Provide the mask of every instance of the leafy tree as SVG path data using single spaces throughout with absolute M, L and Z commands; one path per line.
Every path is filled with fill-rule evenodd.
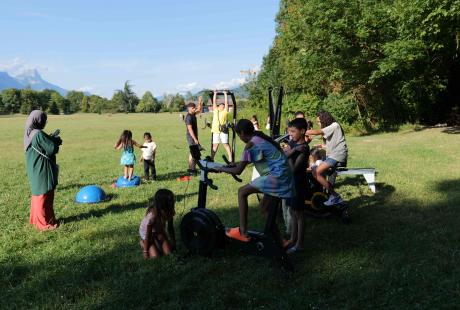
M 5 108 L 2 97 L 0 94 L 0 114 L 6 114 L 5 112 Z
M 382 1 L 340 0 L 282 0 L 277 18 L 277 33 L 272 46 L 263 60 L 262 69 L 255 82 L 248 85 L 253 105 L 264 105 L 266 88 L 285 85 L 286 97 L 292 108 L 307 110 L 311 107 L 334 109 L 336 117 L 346 122 L 355 122 L 362 120 L 369 124 L 390 125 L 408 121 L 430 123 L 440 121 L 455 109 L 459 110 L 460 92 L 457 86 L 460 82 L 459 46 L 460 38 L 460 1 L 456 0 L 386 0 Z
M 24 89 L 20 90 L 20 95 L 21 105 L 20 112 L 27 115 L 28 114 L 32 111 L 39 108 L 40 103 L 39 98 L 38 92 L 35 91 L 31 89 Z
M 91 95 L 89 98 L 90 112 L 97 113 L 101 114 L 105 112 L 110 111 L 110 102 L 108 99 L 101 97 L 97 95 Z
M 82 101 L 85 96 L 85 95 L 83 92 L 79 91 L 69 91 L 66 96 L 66 98 L 69 102 L 69 112 L 72 113 L 78 112 L 80 110 Z
M 4 109 L 4 113 L 19 113 L 21 106 L 21 101 L 20 92 L 18 89 L 10 88 L 11 89 L 7 89 L 2 92 L 2 98 Z
M 90 105 L 89 98 L 86 96 L 85 95 L 82 99 L 80 107 L 80 110 L 85 113 L 91 112 L 90 111 Z
M 156 98 L 154 98 L 154 97 L 150 91 L 146 91 L 143 96 L 136 108 L 136 112 L 159 112 L 159 111 L 161 107 Z
M 172 103 L 172 109 L 169 111 L 181 111 L 184 109 L 185 103 L 184 97 L 181 94 L 177 93 L 177 94 L 173 96 Z
M 70 110 L 70 105 L 68 100 L 60 95 L 58 92 L 52 92 L 50 97 L 49 106 L 49 112 L 53 114 L 58 114 L 61 112 L 65 114 L 69 114 Z
M 174 95 L 168 94 L 164 94 L 163 97 L 162 103 L 163 111 L 172 111 L 173 109 L 173 103 Z
M 117 92 L 119 95 L 121 100 L 120 101 L 120 108 L 119 106 L 120 111 L 127 113 L 130 112 L 134 112 L 138 103 L 139 103 L 139 99 L 138 98 L 132 89 L 132 85 L 129 84 L 129 81 L 126 81 L 124 85 L 124 86 L 123 90 L 118 90 Z

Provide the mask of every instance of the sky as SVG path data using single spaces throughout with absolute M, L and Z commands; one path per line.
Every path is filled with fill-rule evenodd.
M 279 7 L 279 0 L 168 0 L 132 1 L 105 0 L 0 0 L 0 70 L 15 74 L 28 69 L 37 69 L 45 80 L 69 90 L 81 90 L 110 98 L 115 90 L 122 88 L 125 81 L 129 80 L 139 97 L 148 90 L 156 96 L 168 93 L 195 91 L 205 88 L 232 88 L 244 81 L 245 75 L 239 71 L 259 68 L 273 41 L 275 34 L 275 17 Z

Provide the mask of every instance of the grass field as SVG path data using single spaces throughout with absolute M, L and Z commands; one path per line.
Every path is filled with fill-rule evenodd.
M 458 129 L 435 128 L 418 130 L 407 129 L 394 133 L 348 138 L 350 152 L 349 167 L 374 167 L 378 170 L 376 195 L 371 193 L 362 178 L 339 178 L 337 189 L 348 202 L 353 223 L 347 226 L 334 219 L 326 220 L 307 219 L 306 251 L 295 257 L 296 273 L 287 279 L 270 260 L 250 257 L 229 249 L 218 252 L 214 259 L 198 258 L 181 259 L 186 250 L 180 246 L 178 255 L 155 260 L 144 261 L 138 243 L 138 226 L 145 212 L 145 204 L 158 188 L 170 188 L 177 196 L 176 230 L 180 222 L 180 216 L 196 204 L 198 184 L 196 177 L 188 184 L 174 180 L 186 169 L 185 127 L 176 114 L 80 115 L 50 116 L 46 130 L 50 132 L 59 127 L 64 142 L 57 158 L 61 168 L 60 183 L 56 192 L 55 211 L 61 225 L 59 230 L 41 233 L 28 225 L 30 191 L 26 176 L 22 143 L 24 116 L 0 118 L 0 232 L 0 292 L 2 309 L 31 308 L 49 309 L 134 308 L 190 309 L 217 308 L 319 309 L 406 308 L 418 309 L 457 308 L 460 301 L 460 137 Z M 159 181 L 128 189 L 112 189 L 109 184 L 123 172 L 119 162 L 120 153 L 112 148 L 124 128 L 132 130 L 136 140 L 141 141 L 143 132 L 149 129 L 158 145 L 157 166 Z M 227 175 L 215 175 L 214 180 L 220 191 L 208 192 L 208 206 L 217 212 L 224 223 L 230 226 L 238 223 L 236 192 L 239 184 Z M 112 197 L 112 201 L 91 205 L 78 205 L 73 200 L 81 186 L 98 183 Z M 263 227 L 263 222 L 252 197 L 249 218 L 251 228 Z M 202 144 L 209 150 L 210 132 L 200 131 Z M 249 180 L 251 171 L 246 171 L 242 178 Z M 135 172 L 141 174 L 142 167 L 138 165 Z

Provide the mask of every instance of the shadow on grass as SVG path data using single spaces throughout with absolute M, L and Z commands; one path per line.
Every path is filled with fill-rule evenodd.
M 118 213 L 122 213 L 141 208 L 146 208 L 147 201 L 143 202 L 126 204 L 112 204 L 103 209 L 92 210 L 87 212 L 76 215 L 70 216 L 68 217 L 58 218 L 58 221 L 62 224 L 70 223 L 72 222 L 84 220 L 95 217 L 101 217 L 107 214 Z
M 187 172 L 185 171 L 178 171 L 174 172 L 171 172 L 164 174 L 157 175 L 157 180 L 160 181 L 166 181 L 175 180 L 179 177 L 184 175 Z
M 457 126 L 453 127 L 449 127 L 441 131 L 444 133 L 451 134 L 460 134 L 460 126 Z
M 307 220 L 306 250 L 296 258 L 296 274 L 288 281 L 281 278 L 265 259 L 242 255 L 237 251 L 226 249 L 212 259 L 189 257 L 184 265 L 175 256 L 144 262 L 138 243 L 137 225 L 119 227 L 95 232 L 88 240 L 72 240 L 72 236 L 59 236 L 59 239 L 70 237 L 69 249 L 42 252 L 48 254 L 30 260 L 19 252 L 15 259 L 1 264 L 0 269 L 3 304 L 15 308 L 35 307 L 40 308 L 166 308 L 290 308 L 455 308 L 458 304 L 460 269 L 458 262 L 460 255 L 460 233 L 458 225 L 460 219 L 459 198 L 460 179 L 437 182 L 433 187 L 445 197 L 428 208 L 421 208 L 417 197 L 395 199 L 396 188 L 389 184 L 379 183 L 376 195 L 362 195 L 351 199 L 353 223 L 347 226 L 331 221 Z M 224 224 L 229 226 L 238 222 L 238 210 L 232 209 L 215 210 Z M 126 206 L 111 205 L 96 215 L 102 216 L 108 212 L 124 212 L 145 206 L 143 202 Z M 264 221 L 255 205 L 249 210 L 249 223 L 251 228 L 263 227 Z M 48 241 L 59 242 L 56 237 Z

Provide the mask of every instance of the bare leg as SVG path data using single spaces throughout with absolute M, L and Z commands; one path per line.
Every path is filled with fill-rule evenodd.
M 189 154 L 189 169 L 191 170 L 195 170 L 195 165 L 196 165 L 195 161 L 192 156 L 193 155 Z
M 156 258 L 160 257 L 160 254 L 158 250 L 154 244 L 152 244 L 149 249 L 149 254 L 150 258 Z
M 171 248 L 170 244 L 168 240 L 164 240 L 162 244 L 162 251 L 164 255 L 168 255 L 171 254 Z
M 219 145 L 218 143 L 216 144 L 213 143 L 212 146 L 211 154 L 211 158 L 214 159 L 215 155 L 217 152 Z
M 338 195 L 334 190 L 332 186 L 326 179 L 322 174 L 331 167 L 326 163 L 324 162 L 320 164 L 320 166 L 316 168 L 318 169 L 312 171 L 315 178 L 329 193 L 335 196 Z
M 124 178 L 127 179 L 128 179 L 128 166 L 125 165 L 124 168 Z
M 129 165 L 131 166 L 128 166 L 128 180 L 131 180 L 133 173 L 133 165 Z
M 257 189 L 248 184 L 244 186 L 239 188 L 238 193 L 239 214 L 240 216 L 240 232 L 243 236 L 247 236 L 247 221 L 248 205 L 248 201 L 247 199 L 249 195 L 254 193 L 258 193 L 261 192 Z
M 232 161 L 232 154 L 230 145 L 227 143 L 225 144 L 223 144 L 226 151 L 227 151 L 228 159 L 231 163 Z
M 295 215 L 296 219 L 296 224 L 295 224 L 297 232 L 296 241 L 297 239 L 296 248 L 298 249 L 302 249 L 304 248 L 304 244 L 305 224 L 305 215 L 303 211 L 301 210 L 294 210 Z

